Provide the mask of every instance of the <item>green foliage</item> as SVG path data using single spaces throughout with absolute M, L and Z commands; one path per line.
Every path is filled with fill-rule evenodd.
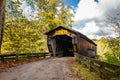
M 100 60 L 113 64 L 120 65 L 120 48 L 119 50 L 120 46 L 120 42 L 119 37 L 117 38 L 102 38 L 98 40 L 97 40 L 94 42 L 98 45 L 97 48 L 97 52 L 100 57 L 99 58 Z
M 41 0 L 39 4 L 39 12 L 37 18 L 40 22 L 45 28 L 47 31 L 56 27 L 60 25 L 67 27 L 72 27 L 72 25 L 73 19 L 72 21 L 73 14 L 70 13 L 70 8 L 69 7 L 65 7 L 63 3 L 64 2 L 62 2 L 58 0 L 57 1 L 55 0 Z
M 70 12 L 70 8 L 64 5 L 63 0 L 29 0 L 7 0 L 6 11 L 6 17 L 7 15 L 6 22 L 4 28 L 4 35 L 2 49 L 2 53 L 26 53 L 36 52 L 47 51 L 46 40 L 46 36 L 43 34 L 46 32 L 60 25 L 64 26 L 65 27 L 71 27 L 72 25 L 73 20 L 72 19 L 73 15 Z M 26 5 L 31 7 L 31 10 L 37 10 L 38 14 L 31 14 L 33 15 L 37 15 L 35 19 L 30 20 L 26 18 L 26 17 L 22 15 L 22 11 L 20 8 L 23 3 L 21 2 L 26 2 Z
M 75 62 L 72 64 L 72 68 L 74 71 L 74 73 L 77 73 L 77 77 L 78 76 L 80 80 L 102 80 L 97 73 L 93 72 L 90 72 L 89 69 L 85 68 L 83 68 L 85 67 L 77 62 Z
M 104 38 L 98 39 L 100 40 L 95 40 L 95 42 L 97 45 L 97 54 L 100 56 L 100 60 L 104 60 L 105 58 L 105 54 L 108 53 L 109 50 L 107 42 L 107 39 L 103 37 Z
M 37 52 L 46 51 L 46 39 L 42 31 L 44 30 L 40 27 L 40 26 L 37 21 L 29 21 L 26 19 L 17 19 L 11 22 L 7 22 L 4 28 L 4 35 L 2 49 L 2 53 L 13 53 L 13 52 L 18 53 L 22 53 L 29 52 L 27 53 L 33 52 Z
M 109 46 L 111 50 L 112 55 L 110 56 L 111 58 L 106 60 L 110 61 L 111 63 L 119 64 L 120 66 L 120 48 L 119 50 L 120 46 L 120 18 L 118 17 L 120 14 L 120 12 L 116 12 L 115 14 L 114 12 L 114 16 L 110 14 L 107 14 L 106 16 L 106 20 L 105 20 L 107 24 L 108 27 L 112 27 L 114 32 L 117 34 L 115 35 L 119 37 L 115 38 L 110 38 L 108 41 Z M 111 59 L 115 61 L 113 61 L 111 62 L 110 60 Z M 108 57 L 107 55 L 109 54 L 105 55 Z
M 22 9 L 20 9 L 20 8 L 22 4 L 20 0 L 6 0 L 6 11 L 14 18 L 22 17 Z
M 67 7 L 63 5 L 65 4 L 63 2 L 61 6 L 60 4 L 61 8 L 60 11 L 62 11 L 58 14 L 58 18 L 62 21 L 61 25 L 68 27 L 72 27 L 73 19 L 72 21 L 73 14 L 71 14 L 69 9 L 71 8 L 68 6 Z
M 112 62 L 110 63 L 119 64 L 120 66 L 120 38 L 118 37 L 119 38 L 115 38 L 109 39 L 108 43 L 112 53 L 111 58 L 114 62 Z M 109 60 L 109 59 L 108 58 L 108 60 Z

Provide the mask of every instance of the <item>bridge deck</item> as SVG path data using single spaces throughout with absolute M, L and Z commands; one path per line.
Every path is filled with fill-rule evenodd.
M 7 70 L 7 71 L 0 74 L 0 80 L 9 80 L 7 79 L 12 80 L 75 80 L 74 78 L 76 77 L 72 76 L 72 73 L 70 69 L 67 64 L 67 60 L 72 59 L 69 57 L 65 57 L 63 58 L 53 58 L 46 60 L 35 62 L 27 64 L 26 64 L 16 67 L 11 68 Z

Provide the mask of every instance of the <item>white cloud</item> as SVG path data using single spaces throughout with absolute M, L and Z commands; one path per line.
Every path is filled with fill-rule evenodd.
M 83 28 L 81 28 L 81 32 L 85 34 L 86 35 L 92 35 L 96 33 L 100 30 L 98 26 L 96 25 L 94 21 L 90 22 L 85 24 L 87 25 Z
M 90 38 L 99 38 L 105 36 L 115 36 L 115 32 L 113 35 L 112 27 L 108 27 L 106 26 L 106 22 L 104 21 L 106 17 L 106 16 L 110 15 L 111 16 L 116 16 L 116 14 L 118 13 L 120 14 L 120 5 L 120 0 L 100 0 L 99 3 L 94 2 L 94 0 L 81 0 L 78 5 L 78 9 L 77 7 L 76 12 L 74 19 L 75 22 L 74 22 L 73 26 L 79 26 L 80 23 L 85 23 L 86 25 L 86 26 L 82 28 L 79 28 L 78 32 L 79 31 L 86 35 Z M 120 16 L 117 15 L 117 16 L 120 20 Z M 75 28 L 76 27 L 72 28 L 75 29 Z M 107 24 L 109 24 L 108 22 Z
M 99 4 L 98 5 L 99 9 L 100 9 L 105 12 L 112 9 L 117 9 L 120 4 L 120 0 L 109 0 L 111 1 L 107 0 L 100 0 Z
M 84 34 L 88 36 L 89 38 L 96 39 L 94 38 L 98 39 L 105 36 L 112 36 L 116 34 L 110 34 L 113 33 L 112 29 L 111 29 L 107 27 L 103 27 L 101 28 L 100 26 L 96 25 L 97 24 L 93 21 L 92 21 L 85 24 L 87 25 L 79 30 L 79 31 Z M 104 33 L 103 31 L 104 29 Z
M 75 16 L 74 21 L 82 21 L 88 19 L 86 20 L 90 19 L 100 16 L 101 14 L 97 8 L 97 3 L 93 1 L 95 0 L 81 0 L 78 5 L 78 9 L 77 7 Z

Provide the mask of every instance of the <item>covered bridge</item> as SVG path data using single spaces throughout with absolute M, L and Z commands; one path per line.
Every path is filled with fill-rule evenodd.
M 96 46 L 97 46 L 94 42 L 84 35 L 79 32 L 78 32 L 74 30 L 70 29 L 60 26 L 58 27 L 53 29 L 48 32 L 44 33 L 47 35 L 47 43 L 49 51 L 53 54 L 50 55 L 55 56 L 62 56 L 60 57 L 65 56 L 74 56 L 76 52 L 77 53 L 85 56 L 91 57 L 95 57 L 96 55 Z

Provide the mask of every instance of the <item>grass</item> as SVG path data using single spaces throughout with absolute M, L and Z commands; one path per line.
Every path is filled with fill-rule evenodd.
M 90 72 L 88 68 L 86 68 L 82 65 L 77 62 L 73 62 L 72 66 L 73 72 L 74 72 L 76 76 L 78 76 L 80 80 L 102 80 L 99 76 L 99 75 L 94 72 Z

